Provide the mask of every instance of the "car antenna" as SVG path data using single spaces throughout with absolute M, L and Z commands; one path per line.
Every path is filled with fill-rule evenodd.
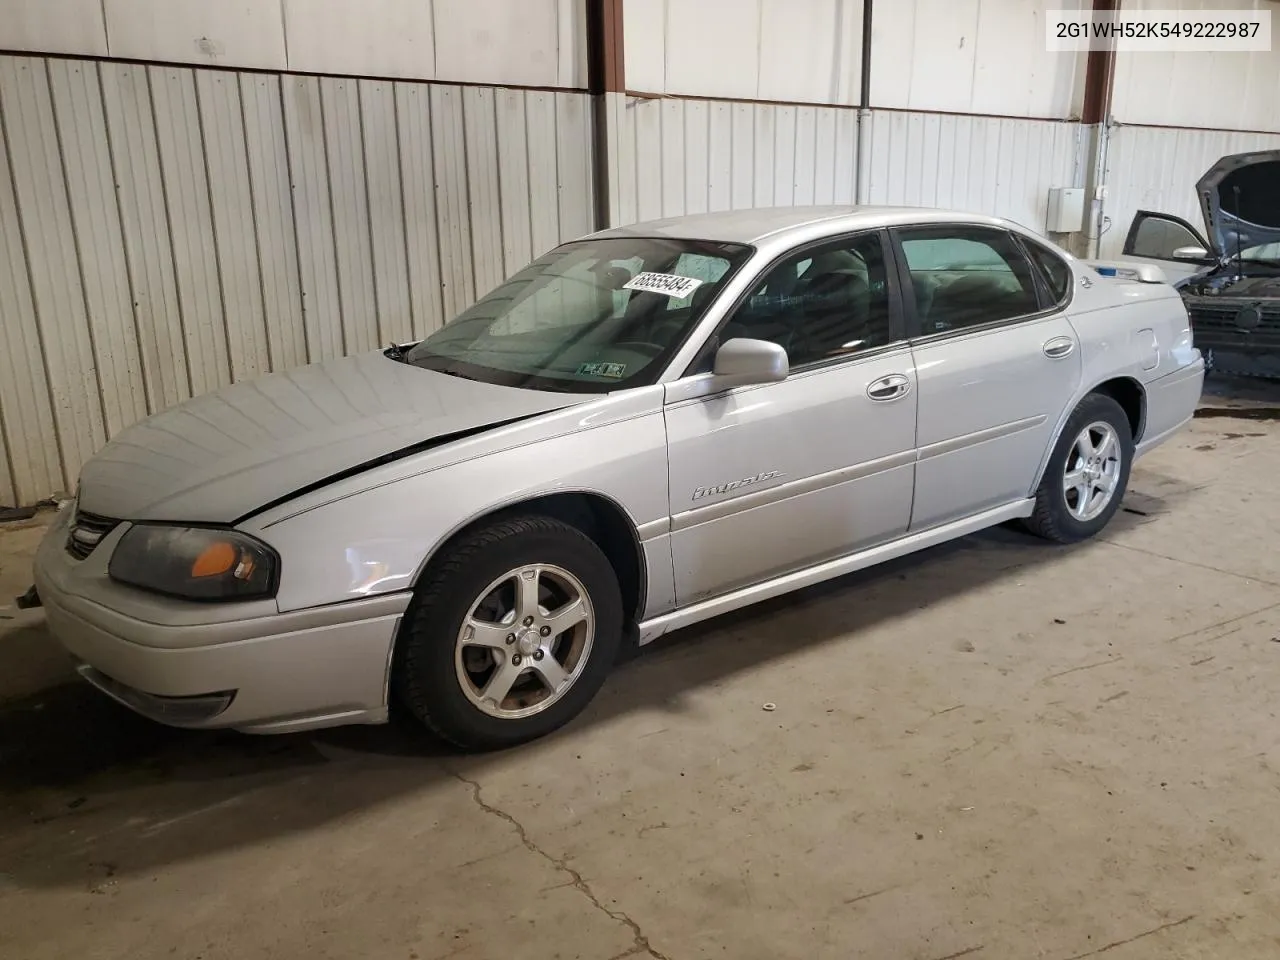
M 1233 186 L 1233 194 L 1235 202 L 1235 217 L 1237 222 L 1236 235 L 1237 271 L 1237 280 L 1243 279 L 1243 262 L 1242 255 L 1243 251 L 1242 242 L 1242 234 L 1239 225 L 1242 219 L 1241 213 L 1240 194 L 1240 186 L 1237 184 Z

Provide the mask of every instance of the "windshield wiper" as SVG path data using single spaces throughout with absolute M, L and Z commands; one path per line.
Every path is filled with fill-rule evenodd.
M 392 341 L 384 352 L 384 355 L 393 360 L 399 362 L 406 362 L 406 357 L 400 346 Z
M 476 377 L 470 376 L 453 369 L 443 368 L 438 368 L 426 367 L 426 369 L 449 376 L 470 381 L 479 382 Z

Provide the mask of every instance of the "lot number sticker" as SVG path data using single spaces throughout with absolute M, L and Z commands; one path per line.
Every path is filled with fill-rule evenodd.
M 616 379 L 621 379 L 625 376 L 626 364 L 613 362 L 584 362 L 577 368 L 577 375 L 594 376 Z
M 683 299 L 691 295 L 703 282 L 702 280 L 674 275 L 650 272 L 641 272 L 624 285 L 624 289 L 664 294 L 675 299 Z

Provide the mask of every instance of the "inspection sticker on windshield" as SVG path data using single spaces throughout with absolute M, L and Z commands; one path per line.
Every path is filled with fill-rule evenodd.
M 585 362 L 580 365 L 577 371 L 578 375 L 602 377 L 616 379 L 621 379 L 625 376 L 626 364 L 611 362 Z
M 691 295 L 703 282 L 702 280 L 670 274 L 651 272 L 641 272 L 624 285 L 624 289 L 664 294 L 675 299 L 683 299 Z

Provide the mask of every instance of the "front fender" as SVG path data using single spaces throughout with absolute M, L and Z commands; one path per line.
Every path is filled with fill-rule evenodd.
M 484 515 L 549 493 L 594 492 L 616 503 L 637 528 L 657 529 L 668 515 L 666 433 L 660 406 L 646 412 L 545 439 L 534 440 L 386 482 L 280 518 L 245 525 L 277 550 L 282 560 L 278 606 L 285 611 L 410 590 L 424 564 L 451 535 Z

